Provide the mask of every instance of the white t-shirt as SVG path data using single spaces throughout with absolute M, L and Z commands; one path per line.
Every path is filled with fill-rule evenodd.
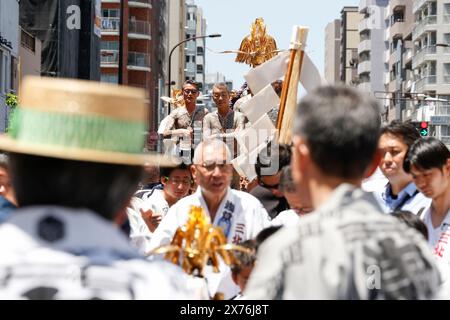
M 300 220 L 299 216 L 294 210 L 290 209 L 291 210 L 287 210 L 280 212 L 273 220 L 272 218 L 271 225 L 274 226 L 289 226 L 297 224 Z
M 135 196 L 131 199 L 130 205 L 127 209 L 127 213 L 129 220 L 131 232 L 130 233 L 131 242 L 141 254 L 146 255 L 149 251 L 150 241 L 153 233 L 148 228 L 144 220 L 140 211 L 141 209 L 145 211 L 151 209 L 155 215 L 160 215 L 164 218 L 169 210 L 169 206 L 163 195 L 163 190 L 153 189 L 140 195 L 139 197 Z M 136 194 L 143 193 L 141 191 Z
M 431 206 L 422 214 L 421 218 L 427 227 L 428 231 L 428 244 L 434 249 L 436 254 L 443 250 L 439 243 L 441 238 L 446 236 L 450 236 L 450 209 L 447 213 L 446 216 L 440 225 L 436 228 L 433 227 L 431 216 Z M 442 256 L 443 251 L 440 255 Z

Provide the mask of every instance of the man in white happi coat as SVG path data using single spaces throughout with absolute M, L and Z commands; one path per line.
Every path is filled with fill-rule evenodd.
M 130 205 L 127 209 L 127 213 L 130 226 L 130 238 L 132 243 L 138 250 L 141 254 L 145 255 L 149 252 L 147 247 L 150 243 L 150 239 L 162 220 L 166 215 L 170 207 L 176 203 L 180 199 L 188 195 L 192 180 L 189 168 L 183 164 L 176 167 L 162 168 L 160 172 L 160 180 L 163 186 L 163 190 L 156 189 L 146 190 L 141 190 L 135 193 L 131 200 Z
M 192 175 L 199 187 L 194 194 L 182 199 L 172 207 L 153 235 L 150 245 L 150 249 L 169 244 L 173 237 L 177 228 L 182 226 L 187 222 L 190 206 L 200 206 L 210 218 L 213 225 L 221 227 L 229 243 L 237 244 L 243 241 L 254 238 L 259 232 L 270 225 L 269 217 L 259 200 L 247 193 L 231 189 L 230 185 L 232 177 L 233 169 L 230 163 L 230 152 L 226 144 L 219 140 L 206 140 L 196 148 L 194 156 L 194 164 L 191 168 Z M 225 298 L 234 296 L 237 290 L 229 275 L 229 269 L 221 265 L 221 270 L 230 281 L 224 281 L 223 284 L 230 285 L 231 289 L 218 290 L 225 294 Z M 223 277 L 209 273 L 208 282 L 213 295 L 219 282 Z

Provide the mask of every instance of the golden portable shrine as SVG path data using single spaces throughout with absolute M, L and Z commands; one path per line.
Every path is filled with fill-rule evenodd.
M 219 257 L 229 266 L 239 263 L 232 252 L 234 250 L 251 253 L 249 249 L 238 245 L 228 244 L 221 228 L 212 225 L 209 218 L 201 207 L 192 206 L 190 210 L 188 221 L 184 226 L 178 228 L 172 240 L 170 245 L 161 247 L 154 250 L 151 254 L 164 254 L 164 259 L 182 267 L 187 274 L 195 276 L 204 277 L 204 269 L 206 265 L 210 263 L 216 273 L 220 272 L 219 267 Z

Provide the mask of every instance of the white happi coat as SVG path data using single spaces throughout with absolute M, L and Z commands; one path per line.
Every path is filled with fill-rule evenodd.
M 73 209 L 58 207 L 42 206 L 18 209 L 5 224 L 0 224 L 0 299 L 60 299 L 64 300 L 71 299 L 117 299 L 121 300 L 136 299 L 196 299 L 202 297 L 197 295 L 196 287 L 191 287 L 191 279 L 179 267 L 167 262 L 150 262 L 141 257 L 130 245 L 127 238 L 116 226 L 91 211 L 84 209 Z
M 255 238 L 258 233 L 271 225 L 270 219 L 267 212 L 257 198 L 247 193 L 228 188 L 227 194 L 220 205 L 212 224 L 219 227 L 221 219 L 225 216 L 231 215 L 230 221 L 231 223 L 229 232 L 224 231 L 228 243 L 237 244 L 249 239 Z M 169 212 L 155 231 L 152 237 L 150 245 L 151 250 L 163 245 L 168 245 L 171 241 L 178 227 L 183 226 L 187 222 L 191 206 L 199 206 L 203 208 L 208 216 L 211 216 L 200 188 L 198 188 L 196 192 L 192 195 L 182 199 L 170 208 Z
M 224 232 L 227 238 L 227 242 L 235 244 L 251 239 L 255 238 L 258 233 L 271 225 L 270 219 L 268 214 L 258 199 L 247 193 L 235 190 L 229 188 L 225 197 L 219 207 L 212 225 L 219 226 L 224 217 L 230 217 L 230 224 L 228 233 Z M 150 248 L 153 249 L 170 243 L 178 227 L 184 226 L 188 219 L 190 208 L 193 205 L 202 207 L 208 216 L 211 216 L 205 201 L 202 195 L 201 188 L 198 188 L 196 192 L 192 195 L 182 199 L 170 208 L 168 213 L 156 230 L 153 235 L 150 244 Z M 206 266 L 205 273 L 210 295 L 212 296 L 217 292 L 222 292 L 227 300 L 240 292 L 239 287 L 235 285 L 231 277 L 231 269 L 222 262 L 219 267 L 220 273 L 213 273 L 211 266 Z
M 142 216 L 140 209 L 146 211 L 150 209 L 157 215 L 161 215 L 163 219 L 169 210 L 169 206 L 163 195 L 163 190 L 152 189 L 139 197 L 134 196 L 130 201 L 130 205 L 127 209 L 127 213 L 130 226 L 130 236 L 131 242 L 142 255 L 148 254 L 150 241 L 153 234 L 149 229 Z

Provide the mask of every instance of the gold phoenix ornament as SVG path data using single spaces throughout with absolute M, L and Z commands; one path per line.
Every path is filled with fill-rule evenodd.
M 174 89 L 173 88 L 172 93 L 170 98 L 165 96 L 161 97 L 162 100 L 171 104 L 175 107 L 173 108 L 183 107 L 185 106 L 185 102 L 183 96 L 182 90 L 180 89 Z
M 214 273 L 219 273 L 219 263 L 218 256 L 222 257 L 223 261 L 228 265 L 237 264 L 239 263 L 230 250 L 236 250 L 251 253 L 251 250 L 237 245 L 228 244 L 221 228 L 211 225 L 209 217 L 207 217 L 201 207 L 191 206 L 188 220 L 185 225 L 177 229 L 170 245 L 161 247 L 154 250 L 151 254 L 165 254 L 164 259 L 181 266 L 186 273 L 196 276 L 204 277 L 204 268 L 210 259 Z
M 267 34 L 266 29 L 263 18 L 257 18 L 251 27 L 251 34 L 245 37 L 242 41 L 235 61 L 241 63 L 245 63 L 253 67 L 255 67 L 262 64 L 273 57 L 278 53 L 276 42 L 273 37 Z

